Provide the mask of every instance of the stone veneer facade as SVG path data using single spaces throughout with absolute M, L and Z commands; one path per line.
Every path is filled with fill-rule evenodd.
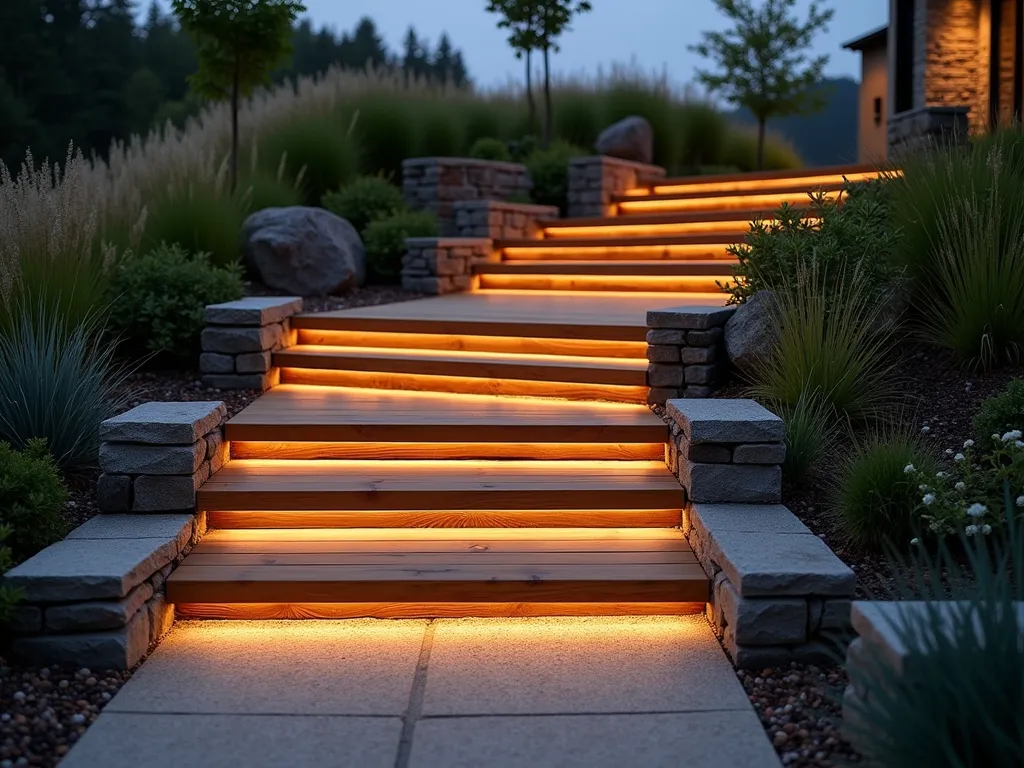
M 477 264 L 500 260 L 499 254 L 494 251 L 492 240 L 488 238 L 408 238 L 406 242 L 406 252 L 402 260 L 401 280 L 403 289 L 431 295 L 441 295 L 469 290 L 474 287 L 473 267 Z
M 645 181 L 666 177 L 666 169 L 657 166 L 605 156 L 586 156 L 573 158 L 569 163 L 568 217 L 603 217 L 611 214 L 615 196 L 643 185 Z
M 462 158 L 432 157 L 410 159 L 403 162 L 403 193 L 406 204 L 412 209 L 432 212 L 437 216 L 442 237 L 452 237 L 458 234 L 455 203 L 471 200 L 485 200 L 508 201 L 528 194 L 533 186 L 523 164 Z
M 256 389 L 265 391 L 279 383 L 279 372 L 272 364 L 272 353 L 294 344 L 295 335 L 290 326 L 290 317 L 302 311 L 303 299 L 296 297 L 247 297 L 237 301 L 207 306 L 204 311 L 207 325 L 201 336 L 202 350 L 199 362 L 204 384 L 211 388 L 224 390 L 241 389 Z
M 458 238 L 489 238 L 493 240 L 510 240 L 533 239 L 540 237 L 541 229 L 539 222 L 546 219 L 556 219 L 559 215 L 558 207 L 540 205 L 488 200 L 457 201 L 454 206 Z
M 732 307 L 683 307 L 648 311 L 647 316 L 647 357 L 648 361 L 647 382 L 649 387 L 648 402 L 653 405 L 663 405 L 672 398 L 685 397 L 708 397 L 715 391 L 727 372 L 728 364 L 724 346 L 724 326 L 736 309 Z
M 222 429 L 227 410 L 222 402 L 148 403 L 101 423 L 100 463 L 104 471 L 98 486 L 99 515 L 5 574 L 5 583 L 22 591 L 23 601 L 15 608 L 10 627 L 15 636 L 11 648 L 15 656 L 39 664 L 66 664 L 99 669 L 131 669 L 174 621 L 174 607 L 166 602 L 163 588 L 168 576 L 206 532 L 205 514 L 196 513 L 196 489 L 228 459 Z

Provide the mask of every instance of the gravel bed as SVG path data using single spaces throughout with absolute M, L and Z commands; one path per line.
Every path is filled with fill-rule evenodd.
M 376 285 L 353 289 L 344 295 L 304 298 L 303 312 L 317 312 L 378 305 L 423 298 L 425 294 L 407 291 L 395 286 Z M 245 288 L 246 295 L 257 296 L 282 296 L 282 291 L 271 289 L 257 283 L 246 283 Z
M 11 768 L 15 766 L 55 766 L 99 715 L 100 711 L 129 678 L 130 672 L 93 672 L 87 669 L 69 671 L 57 666 L 43 668 L 11 666 L 0 656 L 0 768 Z

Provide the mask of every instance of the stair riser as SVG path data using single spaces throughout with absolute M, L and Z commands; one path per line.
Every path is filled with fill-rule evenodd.
M 772 193 L 710 198 L 697 197 L 681 199 L 621 200 L 616 207 L 618 213 L 626 219 L 632 214 L 644 215 L 655 214 L 715 212 L 726 210 L 740 210 L 754 208 L 778 208 L 784 203 L 799 207 L 805 207 L 809 200 L 807 192 L 797 193 Z M 826 190 L 825 198 L 833 200 L 840 196 L 840 190 Z
M 470 334 L 384 333 L 352 331 L 329 331 L 313 329 L 299 329 L 298 334 L 298 344 L 379 348 L 412 349 L 427 349 L 445 351 L 490 352 L 509 354 L 541 354 L 628 358 L 643 359 L 646 354 L 646 342 L 610 341 L 579 339 L 529 338 L 509 336 L 478 336 Z
M 576 443 L 515 441 L 486 443 L 462 442 L 314 442 L 297 442 L 295 437 L 283 442 L 261 441 L 231 441 L 230 448 L 233 459 L 352 460 L 376 459 L 383 460 L 427 460 L 440 459 L 461 460 L 484 459 L 541 460 L 657 460 L 663 456 L 664 444 L 656 442 L 603 442 L 596 438 L 593 442 Z M 576 428 L 567 429 L 562 427 L 563 439 L 568 431 L 577 432 Z
M 508 247 L 503 250 L 503 260 L 508 262 L 543 261 L 592 261 L 599 260 L 628 262 L 637 261 L 663 261 L 684 263 L 688 261 L 723 260 L 730 262 L 735 259 L 727 250 L 728 245 L 675 245 L 644 247 L 605 247 L 601 246 L 566 248 L 555 248 L 540 245 L 533 247 Z
M 834 173 L 794 177 L 789 175 L 776 178 L 768 178 L 714 182 L 703 182 L 669 183 L 657 184 L 650 188 L 652 194 L 702 194 L 710 196 L 726 193 L 745 192 L 759 193 L 779 189 L 791 188 L 797 184 L 807 190 L 823 187 L 828 187 L 871 180 L 880 176 L 876 171 L 856 171 L 847 173 Z
M 547 602 L 439 603 L 178 603 L 175 607 L 178 618 L 236 620 L 348 619 L 353 618 L 413 619 L 478 617 L 484 618 L 670 615 L 702 614 L 706 608 L 706 599 L 693 602 L 616 602 L 556 603 Z
M 663 528 L 680 526 L 682 509 L 663 509 L 635 509 L 615 510 L 565 509 L 432 511 L 428 510 L 280 511 L 239 510 L 235 511 L 208 511 L 208 525 L 212 528 L 238 530 L 271 529 L 303 529 L 480 528 L 623 528 Z
M 653 224 L 631 224 L 627 222 L 594 226 L 564 226 L 550 227 L 544 230 L 544 239 L 573 238 L 643 237 L 652 236 L 709 234 L 742 235 L 749 231 L 751 218 L 737 218 L 725 221 Z
M 480 289 L 550 291 L 614 291 L 631 292 L 712 293 L 721 291 L 720 283 L 725 284 L 733 279 L 726 269 L 721 274 L 713 276 L 661 275 L 618 276 L 614 275 L 539 275 L 485 274 L 479 275 Z

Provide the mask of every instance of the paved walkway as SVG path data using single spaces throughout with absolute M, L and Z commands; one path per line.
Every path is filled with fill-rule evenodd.
M 460 768 L 683 766 L 690 768 L 778 768 L 779 763 L 725 655 L 701 615 L 678 617 L 483 619 L 416 621 L 181 622 L 172 631 L 61 764 L 63 768 L 179 768 L 245 767 Z

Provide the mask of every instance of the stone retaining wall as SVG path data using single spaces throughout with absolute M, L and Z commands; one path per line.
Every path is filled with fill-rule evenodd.
M 473 265 L 499 260 L 500 256 L 494 251 L 492 241 L 485 238 L 410 238 L 406 240 L 407 250 L 403 257 L 401 278 L 403 289 L 433 295 L 440 295 L 469 290 L 474 286 Z
M 724 326 L 736 309 L 732 307 L 684 307 L 653 310 L 647 313 L 647 354 L 648 362 L 647 382 L 650 389 L 647 400 L 651 404 L 663 405 L 670 399 L 682 397 L 693 398 L 709 397 L 716 390 L 728 371 L 728 362 L 724 346 Z
M 533 239 L 539 237 L 540 231 L 538 220 L 559 218 L 559 209 L 555 206 L 548 206 L 488 200 L 457 201 L 454 206 L 458 236 L 466 238 L 489 238 L 495 240 L 518 239 Z
M 100 428 L 99 464 L 102 471 L 97 483 L 97 503 L 101 512 L 112 513 L 195 512 L 196 490 L 227 461 L 228 445 L 224 439 L 222 425 L 226 415 L 226 408 L 223 402 L 149 402 L 103 422 Z
M 403 195 L 408 206 L 413 209 L 432 212 L 438 217 L 441 236 L 450 237 L 458 234 L 455 206 L 456 202 L 481 199 L 505 201 L 528 194 L 533 185 L 523 164 L 463 158 L 430 157 L 403 160 Z
M 279 371 L 272 367 L 272 353 L 295 343 L 294 333 L 290 327 L 290 317 L 302 311 L 302 299 L 297 297 L 249 297 L 236 301 L 207 306 L 205 312 L 207 325 L 202 334 L 202 352 L 199 363 L 204 385 L 217 389 L 257 389 L 265 391 L 279 382 Z
M 100 424 L 100 464 L 104 471 L 98 482 L 98 502 L 101 512 L 67 536 L 6 573 L 5 582 L 22 591 L 23 600 L 15 609 L 10 627 L 16 636 L 11 647 L 15 655 L 38 664 L 66 664 L 99 669 L 130 669 L 173 624 L 174 609 L 164 598 L 164 583 L 174 568 L 206 532 L 205 514 L 196 512 L 196 489 L 227 460 L 228 450 L 221 428 L 227 410 L 222 402 L 148 402 Z
M 5 582 L 22 591 L 23 600 L 15 609 L 10 628 L 15 634 L 11 649 L 16 657 L 38 664 L 66 664 L 100 670 L 133 668 L 152 644 L 170 629 L 174 619 L 174 606 L 165 601 L 164 584 L 169 574 L 205 533 L 205 518 L 191 514 L 159 514 L 155 515 L 98 515 L 77 528 L 64 540 L 49 547 L 5 574 Z
M 583 156 L 570 160 L 568 190 L 568 216 L 573 217 L 601 217 L 610 215 L 614 197 L 639 186 L 647 179 L 666 177 L 665 168 L 606 156 Z
M 966 144 L 969 140 L 969 111 L 967 107 L 928 107 L 895 114 L 889 118 L 887 127 L 890 156 L 898 159 L 899 153 L 914 152 L 929 149 L 940 144 Z
M 708 618 L 736 666 L 747 668 L 774 666 L 792 661 L 822 662 L 835 659 L 835 642 L 846 636 L 855 581 L 853 572 L 841 561 L 785 507 L 777 504 L 781 497 L 781 464 L 785 457 L 785 429 L 782 420 L 752 400 L 680 399 L 667 403 L 672 437 L 666 449 L 666 461 L 687 492 L 682 527 L 691 547 L 712 582 L 707 606 Z

